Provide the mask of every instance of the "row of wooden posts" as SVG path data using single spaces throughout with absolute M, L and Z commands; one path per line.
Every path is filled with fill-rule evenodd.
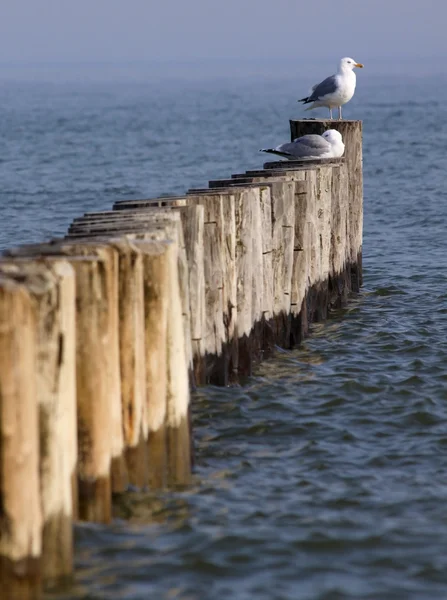
M 231 179 L 210 182 L 209 188 L 194 190 L 181 197 L 117 202 L 111 211 L 89 213 L 73 221 L 65 238 L 7 250 L 0 263 L 0 598 L 39 598 L 42 587 L 61 583 L 73 573 L 73 524 L 77 519 L 105 523 L 112 519 L 112 495 L 124 493 L 129 485 L 154 489 L 189 485 L 193 458 L 190 413 L 190 389 L 199 384 L 231 384 L 252 373 L 253 365 L 270 355 L 275 346 L 294 347 L 307 333 L 309 323 L 326 317 L 329 309 L 342 304 L 361 284 L 362 201 L 361 122 L 292 121 L 292 137 L 336 126 L 343 135 L 347 151 L 344 159 L 295 163 L 268 163 L 263 170 L 233 175 Z

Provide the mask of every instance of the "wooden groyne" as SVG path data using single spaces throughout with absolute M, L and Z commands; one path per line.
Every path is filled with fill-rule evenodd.
M 112 495 L 124 493 L 129 485 L 154 489 L 189 485 L 193 460 L 190 414 L 190 390 L 194 385 L 234 383 L 251 374 L 254 366 L 278 347 L 293 348 L 308 334 L 309 323 L 326 318 L 331 309 L 344 305 L 350 293 L 361 286 L 362 228 L 362 153 L 360 121 L 291 121 L 292 137 L 333 127 L 341 131 L 346 145 L 345 158 L 314 161 L 266 163 L 262 169 L 240 173 L 176 197 L 118 201 L 110 211 L 88 213 L 73 221 L 65 238 L 10 249 L 0 261 L 0 534 L 0 598 L 39 598 L 43 586 L 56 586 L 71 576 L 73 567 L 73 522 L 78 519 L 106 523 L 112 518 Z

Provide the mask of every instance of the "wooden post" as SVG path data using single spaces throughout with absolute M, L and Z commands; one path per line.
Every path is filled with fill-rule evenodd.
M 197 384 L 205 384 L 205 366 L 204 362 L 205 348 L 205 329 L 206 325 L 205 294 L 204 251 L 204 207 L 199 205 L 193 205 L 180 210 L 185 240 L 185 248 L 187 257 L 191 313 L 191 338 L 193 361 L 194 379 Z
M 183 296 L 180 292 L 179 259 L 180 248 L 177 240 L 168 242 L 151 240 L 153 234 L 147 226 L 141 233 L 128 234 L 119 241 L 111 237 L 106 241 L 115 247 L 130 241 L 143 258 L 142 281 L 144 286 L 145 324 L 142 330 L 145 334 L 145 360 L 147 405 L 145 411 L 147 420 L 149 457 L 148 464 L 149 485 L 153 489 L 162 488 L 168 485 L 183 485 L 189 482 L 191 471 L 191 446 L 188 417 L 189 403 L 188 364 L 184 340 L 183 305 Z M 156 232 L 155 238 L 163 238 L 162 232 Z M 96 242 L 105 243 L 105 239 L 100 238 Z M 183 380 L 186 372 L 186 388 Z M 171 230 L 171 238 L 176 237 Z
M 326 318 L 328 308 L 339 305 L 351 289 L 348 261 L 341 258 L 348 252 L 349 238 L 346 230 L 343 235 L 333 236 L 334 223 L 339 222 L 338 229 L 347 226 L 346 209 L 342 207 L 347 200 L 345 159 L 327 159 L 320 160 L 270 162 L 265 164 L 265 170 L 249 171 L 243 175 L 232 175 L 232 187 L 244 187 L 239 183 L 250 175 L 251 186 L 262 183 L 274 188 L 281 182 L 289 182 L 294 185 L 295 211 L 294 236 L 294 254 L 291 284 L 290 323 L 290 345 L 293 346 L 300 342 L 307 333 L 308 321 Z
M 294 207 L 294 184 L 289 181 L 276 181 L 271 184 L 272 206 L 272 254 L 274 289 L 274 318 L 276 325 L 276 341 L 283 347 L 289 347 L 290 325 L 291 285 L 293 268 L 294 228 L 295 224 Z
M 0 278 L 0 479 L 0 576 L 2 597 L 10 599 L 31 600 L 40 598 L 41 582 L 40 568 L 42 521 L 39 481 L 39 439 L 38 426 L 36 326 L 31 298 L 25 288 L 8 279 Z
M 48 261 L 10 260 L 0 262 L 0 274 L 25 284 L 32 298 L 37 328 L 37 395 L 39 410 L 40 462 L 40 484 L 43 518 L 43 541 L 42 562 L 43 576 L 47 587 L 57 585 L 72 575 L 73 561 L 73 545 L 72 522 L 77 516 L 77 490 L 76 473 L 77 451 L 75 336 L 75 282 L 74 271 L 66 260 Z
M 190 294 L 189 288 L 187 259 L 183 231 L 180 218 L 180 213 L 169 208 L 155 208 L 146 210 L 120 210 L 101 213 L 81 219 L 70 227 L 68 239 L 101 236 L 112 236 L 143 233 L 158 231 L 160 235 L 159 239 L 175 239 L 179 245 L 178 263 L 182 303 L 182 311 L 185 334 L 185 351 L 188 363 L 188 367 L 192 373 L 193 364 L 191 340 Z
M 314 170 L 310 171 L 295 171 L 295 225 L 294 256 L 291 297 L 291 347 L 297 346 L 308 333 L 308 315 L 306 298 L 310 280 L 309 266 L 310 260 L 310 237 L 309 230 L 310 216 L 315 200 L 311 195 L 313 189 L 310 183 L 310 178 L 315 174 Z
M 183 252 L 177 241 L 162 239 L 161 235 L 155 235 L 156 240 L 152 239 L 154 232 L 146 231 L 147 233 L 129 234 L 143 254 L 144 266 L 145 321 L 146 341 L 146 375 L 149 462 L 149 484 L 152 489 L 162 488 L 167 486 L 188 483 L 191 475 L 192 445 L 189 420 L 189 390 L 188 381 L 184 387 L 185 372 L 188 380 L 188 361 L 186 351 L 181 352 L 184 334 L 183 315 L 181 311 L 182 327 L 178 321 L 178 299 L 177 294 L 181 289 L 179 274 L 179 255 Z M 180 312 L 183 305 L 183 293 L 180 293 Z M 173 262 L 173 255 L 177 262 Z
M 228 383 L 235 383 L 238 379 L 239 362 L 237 324 L 237 272 L 236 249 L 237 244 L 235 211 L 236 197 L 232 192 L 221 195 L 222 237 L 223 244 L 222 249 L 222 316 L 224 327 L 224 339 L 223 352 L 225 357 L 224 366 L 228 375 Z
M 206 328 L 204 341 L 206 361 L 206 382 L 225 386 L 228 382 L 228 355 L 225 343 L 226 339 L 224 320 L 223 290 L 224 286 L 224 258 L 225 254 L 224 247 L 223 199 L 221 195 L 211 193 L 198 197 L 192 196 L 189 201 L 193 204 L 201 204 L 204 208 L 204 261 L 206 320 Z
M 110 352 L 113 343 L 112 332 L 110 327 L 111 313 L 111 306 L 116 305 L 116 298 L 111 297 L 112 289 L 107 285 L 108 267 L 106 260 L 85 257 L 71 264 L 76 264 L 77 292 L 77 392 L 79 460 L 78 469 L 80 500 L 79 505 L 80 518 L 88 521 L 109 522 L 111 518 L 111 481 L 110 474 L 112 450 L 111 429 L 113 422 L 111 415 L 113 409 L 110 399 L 110 384 L 108 380 Z
M 168 482 L 168 447 L 166 418 L 167 414 L 168 362 L 168 322 L 170 308 L 168 254 L 169 243 L 164 242 L 139 242 L 142 249 L 144 264 L 145 333 L 146 371 L 146 392 L 147 404 L 146 409 L 148 429 L 149 485 L 151 489 L 158 489 L 166 487 Z
M 173 485 L 185 485 L 190 482 L 191 472 L 191 453 L 190 434 L 188 416 L 189 394 L 188 370 L 184 348 L 184 336 L 181 295 L 178 274 L 178 244 L 171 244 L 167 251 L 168 282 L 169 298 L 169 314 L 167 332 L 167 371 L 168 375 L 167 388 L 167 413 L 166 417 L 168 452 L 168 484 Z
M 345 146 L 345 163 L 347 182 L 349 193 L 349 229 L 347 233 L 350 242 L 349 263 L 351 274 L 352 291 L 359 291 L 362 281 L 362 244 L 363 222 L 363 186 L 362 163 L 362 121 L 343 120 L 339 121 L 335 120 L 316 119 L 314 120 L 290 120 L 291 139 L 312 133 L 321 134 L 329 128 L 335 129 L 341 133 Z
M 347 175 L 346 169 L 341 166 L 332 168 L 331 213 L 331 251 L 329 273 L 329 309 L 338 308 L 344 305 L 352 288 L 350 262 L 350 253 L 351 247 L 349 237 L 349 226 L 348 222 L 349 214 L 349 197 Z
M 180 287 L 178 263 L 180 249 L 177 241 L 168 241 L 160 239 L 158 244 L 151 240 L 153 232 L 129 234 L 139 245 L 144 256 L 145 319 L 146 341 L 147 405 L 149 436 L 149 461 L 150 467 L 149 480 L 152 488 L 189 484 L 191 474 L 191 449 L 190 430 L 188 417 L 189 403 L 188 364 L 184 341 L 184 329 L 182 309 L 182 296 Z
M 267 240 L 263 235 L 263 205 L 265 188 L 258 186 L 238 186 L 231 189 L 235 199 L 236 235 L 236 245 L 235 262 L 237 295 L 235 304 L 237 320 L 237 326 L 235 330 L 238 338 L 238 371 L 240 376 L 250 375 L 254 364 L 259 362 L 263 353 L 264 337 L 264 296 L 270 290 L 268 285 L 265 289 L 263 252 L 265 243 L 271 243 L 271 233 Z
M 213 341 L 219 340 L 220 331 L 223 341 L 220 347 L 217 341 L 216 350 L 210 352 L 208 360 L 221 350 L 223 361 L 218 366 L 218 373 L 228 369 L 231 381 L 237 379 L 236 375 L 241 376 L 251 374 L 253 364 L 273 347 L 272 325 L 273 313 L 272 277 L 267 284 L 264 274 L 272 273 L 271 197 L 269 189 L 262 185 L 218 187 L 212 189 L 197 190 L 189 195 L 190 201 L 205 206 L 206 216 L 205 224 L 216 229 L 209 238 L 210 249 L 205 248 L 205 255 L 215 260 L 213 266 L 210 262 L 205 278 L 208 293 L 209 335 Z M 222 296 L 214 292 L 212 285 L 220 273 Z M 220 309 L 223 315 L 224 333 L 221 332 Z M 269 219 L 269 229 L 265 228 L 265 220 Z M 222 308 L 215 306 L 216 302 L 222 302 Z
M 160 197 L 146 199 L 126 200 L 114 202 L 113 210 L 124 210 L 144 208 L 154 206 L 161 207 L 168 206 L 172 207 L 177 206 L 184 206 L 188 204 L 186 196 L 164 196 Z
M 110 472 L 112 492 L 119 493 L 126 489 L 128 482 L 128 472 L 124 457 L 124 435 L 120 367 L 119 322 L 119 255 L 117 250 L 111 246 L 103 243 L 78 244 L 74 243 L 66 243 L 61 239 L 54 247 L 45 248 L 43 252 L 54 253 L 59 253 L 67 257 L 77 273 L 78 269 L 85 271 L 89 263 L 83 265 L 79 257 L 85 257 L 88 261 L 95 260 L 101 261 L 98 266 L 102 282 L 104 295 L 98 295 L 98 310 L 103 309 L 104 344 L 101 348 L 101 354 L 94 358 L 98 360 L 97 373 L 93 370 L 87 370 L 87 374 L 94 379 L 87 385 L 94 394 L 95 378 L 101 375 L 105 387 L 104 394 L 108 397 L 109 429 L 108 435 L 111 457 Z M 77 321 L 86 322 L 86 333 L 88 329 L 89 318 L 88 309 L 89 299 L 85 303 L 80 301 L 85 289 L 78 284 L 77 278 L 76 292 L 77 296 Z M 80 356 L 78 351 L 77 364 L 88 359 L 87 355 Z M 80 314 L 83 308 L 88 312 Z M 102 437 L 107 435 L 103 430 Z
M 293 213 L 294 217 L 293 230 L 293 254 L 290 281 L 290 314 L 286 321 L 287 327 L 282 342 L 287 347 L 293 347 L 302 340 L 307 329 L 306 293 L 309 283 L 307 264 L 307 233 L 309 217 L 307 212 L 309 207 L 314 205 L 307 201 L 309 187 L 305 180 L 309 173 L 308 169 L 296 166 L 293 170 L 289 167 L 285 168 L 283 163 L 278 162 L 275 169 L 255 171 L 251 172 L 253 183 L 265 183 L 271 190 L 271 195 L 277 195 L 277 184 L 281 182 L 289 182 L 293 189 L 294 206 Z M 287 268 L 283 273 L 286 291 L 289 284 L 289 271 Z M 281 323 L 276 323 L 274 341 L 278 341 L 277 330 L 282 328 Z M 273 243 L 277 248 L 278 238 L 274 242 L 270 233 L 270 249 L 273 250 Z M 288 221 L 289 227 L 285 227 L 288 233 L 293 216 L 289 214 Z M 287 255 L 290 261 L 290 247 Z M 271 222 L 266 226 L 272 228 Z M 238 181 L 238 176 L 232 176 Z M 276 217 L 273 213 L 273 223 Z M 275 255 L 279 252 L 276 248 Z M 282 232 L 279 231 L 279 239 Z M 287 293 L 285 296 L 288 302 Z M 269 277 L 273 283 L 273 278 Z
M 252 264 L 251 309 L 252 326 L 249 345 L 241 348 L 241 352 L 245 357 L 239 366 L 240 375 L 251 373 L 252 363 L 271 355 L 276 341 L 274 331 L 274 292 L 273 261 L 272 190 L 270 184 L 264 185 L 267 177 L 257 179 L 253 177 L 238 178 L 233 175 L 231 180 L 225 180 L 232 185 L 227 189 L 234 194 L 238 204 L 245 196 L 249 203 L 248 207 L 251 212 L 252 229 L 252 239 L 251 260 Z M 239 238 L 245 233 L 239 228 L 237 234 L 238 258 L 237 271 L 244 267 L 239 258 L 244 255 L 244 242 Z M 242 305 L 237 309 L 244 313 L 247 309 L 244 294 L 240 298 Z M 240 323 L 240 327 L 245 327 L 244 323 Z
M 119 366 L 118 323 L 118 293 L 117 276 L 118 255 L 112 247 L 103 245 L 95 248 L 86 244 L 75 245 L 56 243 L 23 247 L 10 252 L 13 256 L 30 256 L 55 255 L 66 256 L 75 270 L 76 278 L 76 376 L 77 398 L 79 516 L 83 521 L 109 522 L 111 517 L 111 460 L 115 445 L 120 445 L 120 457 L 122 461 L 123 444 Z
M 252 375 L 253 355 L 251 337 L 253 322 L 253 301 L 254 297 L 252 292 L 253 274 L 253 199 L 249 193 L 241 191 L 236 197 L 235 209 L 236 227 L 236 237 L 237 241 L 236 248 L 237 280 L 237 330 L 239 353 L 238 371 L 240 375 Z
M 140 211 L 113 211 L 104 215 L 99 215 L 95 217 L 84 217 L 77 221 L 73 222 L 69 228 L 68 237 L 84 237 L 92 235 L 110 235 L 124 230 L 130 233 L 134 230 L 141 230 L 148 226 L 149 222 L 152 226 L 157 226 L 161 229 L 179 221 L 179 215 L 175 212 L 168 208 L 153 208 Z
M 263 357 L 266 358 L 272 354 L 276 342 L 274 334 L 274 324 L 273 320 L 274 314 L 273 270 L 273 259 L 272 214 L 272 203 L 271 190 L 270 186 L 262 186 L 260 190 L 261 228 L 262 252 L 263 291 L 262 300 L 263 328 Z
M 290 315 L 287 325 L 290 331 L 286 332 L 287 337 L 284 341 L 287 346 L 293 347 L 301 342 L 308 329 L 307 302 L 307 291 L 310 283 L 308 266 L 310 249 L 310 242 L 308 232 L 310 224 L 310 215 L 315 204 L 315 198 L 310 199 L 309 196 L 311 187 L 307 179 L 311 179 L 314 172 L 311 165 L 305 170 L 302 165 L 284 167 L 289 163 L 276 162 L 276 168 L 262 171 L 252 172 L 253 182 L 263 182 L 272 185 L 281 181 L 288 182 L 293 186 L 294 206 L 294 231 L 292 271 L 290 283 Z M 288 272 L 286 280 L 288 282 Z
M 168 301 L 170 317 L 168 321 L 166 337 L 167 359 L 166 401 L 164 407 L 162 391 L 164 385 L 163 376 L 160 372 L 154 373 L 154 362 L 160 366 L 159 357 L 163 347 L 160 334 L 156 336 L 160 344 L 156 354 L 151 354 L 155 349 L 150 335 L 146 335 L 146 343 L 149 349 L 146 360 L 147 377 L 149 444 L 150 459 L 149 476 L 152 487 L 163 487 L 166 481 L 168 485 L 186 484 L 191 476 L 191 456 L 189 422 L 189 386 L 187 382 L 185 391 L 182 381 L 182 369 L 186 369 L 187 374 L 192 355 L 191 350 L 188 274 L 185 249 L 179 213 L 165 211 L 140 213 L 133 219 L 132 215 L 116 212 L 113 216 L 99 219 L 94 225 L 95 233 L 114 236 L 123 235 L 133 239 L 139 248 L 139 242 L 148 241 L 153 235 L 158 239 L 163 240 L 168 236 L 173 240 L 167 251 L 172 246 L 175 250 L 175 266 L 168 261 L 165 267 L 170 278 L 167 290 L 170 295 Z M 154 282 L 148 283 L 145 272 L 145 287 L 146 307 L 150 297 L 158 294 L 154 289 Z M 180 298 L 181 327 L 179 329 L 176 317 L 177 290 Z M 91 235 L 92 229 L 89 223 L 85 228 L 85 235 Z M 150 273 L 149 256 L 145 256 L 145 267 Z M 163 229 L 153 230 L 153 225 L 163 223 Z M 83 233 L 84 229 L 81 223 L 78 227 L 78 233 Z M 146 315 L 146 332 L 151 316 Z M 163 298 L 158 307 L 162 313 Z M 167 456 L 162 455 L 166 443 Z M 166 458 L 166 479 L 163 472 Z M 165 409 L 164 424 L 160 424 Z M 155 400 L 154 388 L 159 395 Z M 162 328 L 163 321 L 161 317 L 159 324 Z M 154 387 L 155 377 L 159 380 Z M 186 413 L 182 413 L 186 405 Z M 170 356 L 174 357 L 170 362 Z
M 119 304 L 119 333 L 121 388 L 121 399 L 122 415 L 126 460 L 130 483 L 135 486 L 141 487 L 147 484 L 147 456 L 146 452 L 147 440 L 146 397 L 146 377 L 144 313 L 143 256 L 137 245 L 126 239 L 110 241 L 110 245 L 117 250 L 119 257 L 118 292 Z

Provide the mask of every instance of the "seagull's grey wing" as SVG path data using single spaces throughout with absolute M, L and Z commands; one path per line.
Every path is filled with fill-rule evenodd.
M 308 102 L 312 102 L 317 101 L 327 95 L 334 93 L 337 89 L 337 82 L 336 75 L 332 75 L 324 80 L 320 83 L 314 86 L 312 94 L 307 98 Z
M 292 143 L 286 143 L 274 148 L 263 149 L 259 150 L 262 152 L 269 153 L 275 155 L 276 155 L 290 159 L 294 159 L 294 155 L 289 151 L 291 150 L 294 144 Z
M 281 145 L 276 150 L 295 158 L 317 157 L 323 155 L 331 150 L 331 146 L 325 139 L 318 135 L 310 134 L 296 139 L 295 141 Z
M 320 135 L 316 134 L 308 134 L 301 137 L 295 139 L 291 144 L 295 144 L 312 149 L 317 149 L 327 150 L 330 146 L 329 142 L 324 138 Z
M 325 140 L 322 136 L 315 134 L 309 134 L 298 138 L 291 142 L 280 145 L 273 149 L 263 149 L 260 151 L 285 157 L 289 159 L 296 159 L 322 156 L 330 152 L 332 148 L 330 143 Z

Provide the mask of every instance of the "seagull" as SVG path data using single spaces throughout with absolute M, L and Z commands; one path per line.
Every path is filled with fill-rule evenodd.
M 341 59 L 337 73 L 327 78 L 317 85 L 313 86 L 311 95 L 297 101 L 304 104 L 313 103 L 307 110 L 311 110 L 320 107 L 329 107 L 330 119 L 332 119 L 332 109 L 338 107 L 339 120 L 342 120 L 342 115 L 341 106 L 347 103 L 354 95 L 356 84 L 356 76 L 352 69 L 357 68 L 363 68 L 363 64 L 356 62 L 353 58 L 346 57 Z
M 345 147 L 340 133 L 334 129 L 329 129 L 322 134 L 324 135 L 310 134 L 297 138 L 292 142 L 282 144 L 273 149 L 262 149 L 259 151 L 278 155 L 289 160 L 295 160 L 317 158 L 337 158 L 343 155 Z

